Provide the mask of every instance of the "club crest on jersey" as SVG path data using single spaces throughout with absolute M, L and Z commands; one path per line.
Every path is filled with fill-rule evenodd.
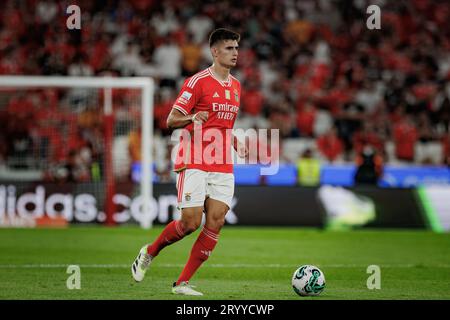
M 225 97 L 228 101 L 229 100 L 231 99 L 231 95 L 229 90 L 225 90 Z
M 191 193 L 185 193 L 185 199 L 186 201 L 190 201 L 191 199 Z
M 235 101 L 238 102 L 239 102 L 239 95 L 237 89 L 234 89 L 234 93 Z

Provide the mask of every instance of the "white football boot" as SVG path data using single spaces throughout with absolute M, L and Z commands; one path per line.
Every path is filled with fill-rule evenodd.
M 146 245 L 141 248 L 139 253 L 135 260 L 134 261 L 131 267 L 132 275 L 135 281 L 140 283 L 143 279 L 147 270 L 150 265 L 152 261 L 152 257 L 151 255 L 147 253 L 147 249 L 148 245 Z
M 203 294 L 193 289 L 194 286 L 190 285 L 186 282 L 182 282 L 178 285 L 176 285 L 176 281 L 173 285 L 172 292 L 174 294 L 183 295 L 198 296 L 202 296 Z

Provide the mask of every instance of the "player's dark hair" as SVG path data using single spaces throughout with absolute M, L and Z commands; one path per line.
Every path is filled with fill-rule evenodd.
M 240 39 L 240 34 L 237 33 L 233 31 L 224 28 L 220 28 L 215 30 L 210 34 L 209 41 L 210 48 L 211 47 L 215 44 L 220 41 L 227 40 L 236 40 L 238 43 Z

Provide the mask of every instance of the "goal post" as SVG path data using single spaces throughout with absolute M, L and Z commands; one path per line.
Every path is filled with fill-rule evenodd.
M 141 139 L 141 162 L 140 191 L 142 199 L 142 206 L 141 211 L 144 217 L 139 221 L 142 228 L 151 228 L 153 217 L 150 211 L 151 200 L 153 195 L 153 172 L 152 168 L 153 125 L 154 93 L 154 82 L 152 78 L 142 77 L 123 77 L 119 78 L 111 77 L 76 77 L 54 76 L 0 76 L 0 91 L 28 90 L 48 88 L 64 89 L 68 90 L 80 88 L 81 89 L 103 89 L 103 103 L 102 110 L 104 117 L 104 161 L 105 178 L 103 191 L 105 198 L 104 208 L 106 216 L 105 224 L 110 225 L 114 224 L 113 218 L 114 208 L 113 200 L 115 187 L 114 177 L 112 173 L 112 140 L 114 132 L 113 93 L 113 89 L 136 89 L 140 90 L 140 101 L 141 109 L 140 113 Z

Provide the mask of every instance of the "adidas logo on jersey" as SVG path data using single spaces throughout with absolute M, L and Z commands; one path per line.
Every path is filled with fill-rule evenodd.
M 213 96 L 213 98 L 218 98 L 219 96 L 219 95 L 216 91 Z

